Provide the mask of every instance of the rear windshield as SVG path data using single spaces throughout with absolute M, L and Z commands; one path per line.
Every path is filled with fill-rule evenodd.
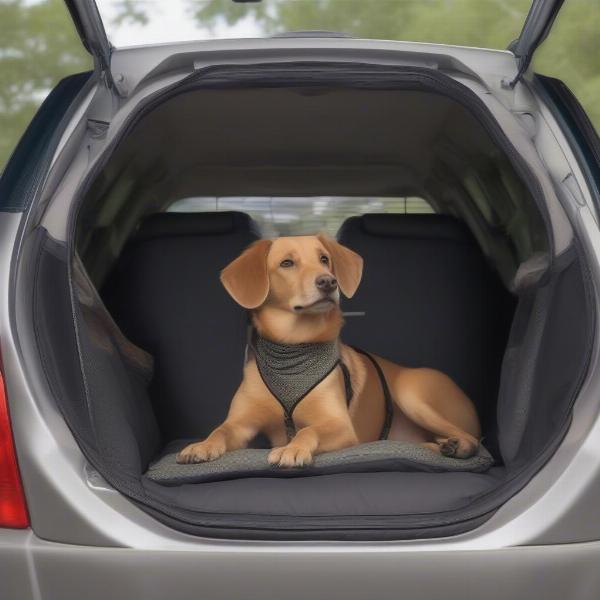
M 348 217 L 369 213 L 398 213 L 402 214 L 433 213 L 433 209 L 426 200 L 416 197 L 379 198 L 375 197 L 340 197 L 321 196 L 311 197 L 193 197 L 180 200 L 171 205 L 168 212 L 241 211 L 251 216 L 258 224 L 264 237 L 312 234 L 325 231 L 334 237 L 343 223 Z
M 532 0 L 259 0 L 247 1 L 221 0 L 96 0 L 108 36 L 112 44 L 116 47 L 204 39 L 227 38 L 253 38 L 298 31 L 323 31 L 336 32 L 359 38 L 415 41 L 505 49 L 519 34 Z

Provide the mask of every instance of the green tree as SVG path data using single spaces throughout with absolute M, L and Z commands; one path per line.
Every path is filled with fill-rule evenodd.
M 20 0 L 0 0 L 0 171 L 2 170 L 12 150 L 44 98 L 60 79 L 70 74 L 91 68 L 91 59 L 85 51 L 75 30 L 63 0 L 48 0 L 35 2 Z
M 364 38 L 394 39 L 497 48 L 504 48 L 518 34 L 526 15 L 531 0 L 268 0 L 258 3 L 235 3 L 230 0 L 190 0 L 196 19 L 205 26 L 214 26 L 223 21 L 232 25 L 250 14 L 268 34 L 287 31 L 317 29 L 343 32 Z

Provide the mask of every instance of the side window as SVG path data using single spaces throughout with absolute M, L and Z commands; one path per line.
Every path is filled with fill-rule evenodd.
M 580 102 L 598 132 L 600 132 L 600 4 L 597 0 L 565 0 L 548 37 L 535 53 L 533 65 L 536 72 L 560 79 L 567 85 Z
M 260 226 L 264 237 L 309 234 L 325 231 L 334 237 L 343 222 L 350 216 L 368 213 L 396 213 L 409 214 L 434 212 L 430 204 L 424 199 L 417 197 L 380 198 L 376 197 L 326 197 L 321 197 L 202 197 L 192 197 L 178 200 L 169 207 L 168 212 L 242 211 L 250 215 Z
M 13 150 L 41 103 L 59 80 L 68 75 L 91 69 L 91 59 L 84 49 L 63 0 L 8 0 L 0 3 L 0 174 Z

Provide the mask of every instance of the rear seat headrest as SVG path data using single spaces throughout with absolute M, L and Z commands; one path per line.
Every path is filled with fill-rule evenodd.
M 374 236 L 387 237 L 398 237 L 404 239 L 421 239 L 444 240 L 463 242 L 473 242 L 472 234 L 461 221 L 449 215 L 429 214 L 376 214 L 372 213 L 349 218 L 342 225 L 338 233 L 340 239 L 360 233 Z
M 229 212 L 158 213 L 146 218 L 141 224 L 135 235 L 136 241 L 167 237 L 215 235 L 252 232 L 259 236 L 255 222 L 246 213 L 231 211 Z

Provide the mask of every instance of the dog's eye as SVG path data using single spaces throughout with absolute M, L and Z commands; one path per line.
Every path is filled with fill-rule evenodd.
M 320 261 L 322 264 L 329 265 L 329 259 L 327 256 L 323 255 L 322 255 L 320 259 Z
M 285 268 L 289 268 L 294 266 L 294 262 L 290 259 L 285 259 L 280 263 L 280 267 Z

